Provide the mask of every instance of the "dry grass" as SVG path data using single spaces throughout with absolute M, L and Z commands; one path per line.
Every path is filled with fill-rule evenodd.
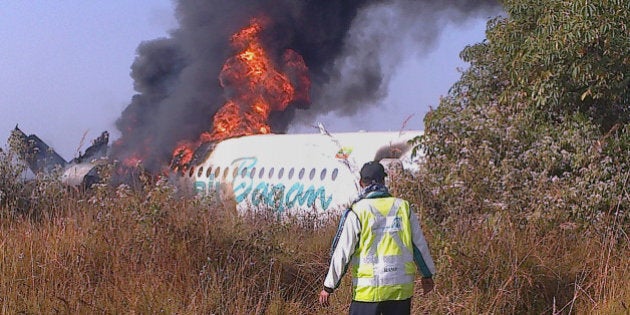
M 290 219 L 281 221 L 267 211 L 239 217 L 211 199 L 178 197 L 167 184 L 159 183 L 143 192 L 136 192 L 124 187 L 113 189 L 102 187 L 87 194 L 41 189 L 34 196 L 38 198 L 23 215 L 7 215 L 16 212 L 3 205 L 0 226 L 0 304 L 2 313 L 165 313 L 230 314 L 337 314 L 346 312 L 351 296 L 349 275 L 345 278 L 340 289 L 333 296 L 332 305 L 325 309 L 315 303 L 327 266 L 329 246 L 336 227 L 335 219 L 318 224 Z M 613 224 L 606 229 L 583 229 L 569 222 L 557 225 L 546 222 L 522 222 L 510 216 L 461 217 L 438 225 L 429 218 L 422 207 L 423 224 L 438 267 L 436 291 L 427 296 L 416 294 L 413 301 L 414 313 L 444 314 L 511 313 L 580 313 L 621 314 L 629 312 L 630 292 L 629 241 L 623 229 Z M 395 185 L 394 190 L 418 204 L 423 204 L 413 182 Z

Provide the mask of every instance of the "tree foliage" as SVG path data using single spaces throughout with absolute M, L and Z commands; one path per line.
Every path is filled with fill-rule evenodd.
M 528 219 L 537 218 L 574 219 L 589 222 L 602 219 L 608 214 L 629 220 L 630 119 L 630 2 L 626 0 L 577 1 L 531 0 L 507 0 L 503 2 L 506 15 L 489 20 L 484 42 L 465 48 L 460 57 L 471 64 L 438 107 L 425 116 L 425 136 L 417 141 L 427 154 L 427 184 L 433 187 L 434 195 L 440 205 L 435 214 L 443 217 L 462 212 L 489 213 L 506 210 L 521 213 Z

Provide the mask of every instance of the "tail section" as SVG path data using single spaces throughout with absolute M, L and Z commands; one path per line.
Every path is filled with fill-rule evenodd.
M 27 164 L 33 173 L 50 172 L 56 169 L 65 167 L 68 163 L 50 147 L 38 137 L 32 134 L 28 136 L 16 126 L 12 132 L 10 142 L 19 155 Z

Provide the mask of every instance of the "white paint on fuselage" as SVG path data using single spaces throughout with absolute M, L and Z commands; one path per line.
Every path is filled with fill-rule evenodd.
M 235 203 L 238 210 L 242 212 L 258 208 L 273 209 L 279 213 L 328 212 L 346 207 L 359 193 L 358 177 L 359 169 L 366 162 L 374 160 L 377 155 L 390 161 L 399 159 L 404 168 L 417 168 L 417 161 L 411 161 L 410 150 L 407 141 L 423 133 L 419 131 L 411 132 L 368 132 L 327 134 L 277 134 L 255 135 L 229 139 L 222 141 L 216 145 L 205 161 L 189 170 L 184 176 L 193 182 L 195 190 L 199 193 L 218 194 L 224 201 L 229 200 Z

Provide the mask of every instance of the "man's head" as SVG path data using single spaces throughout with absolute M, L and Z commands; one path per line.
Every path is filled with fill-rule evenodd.
M 371 161 L 364 164 L 360 171 L 360 180 L 362 185 L 365 186 L 369 185 L 373 183 L 377 183 L 384 184 L 384 179 L 387 175 L 385 171 L 384 166 L 378 162 L 374 161 Z

